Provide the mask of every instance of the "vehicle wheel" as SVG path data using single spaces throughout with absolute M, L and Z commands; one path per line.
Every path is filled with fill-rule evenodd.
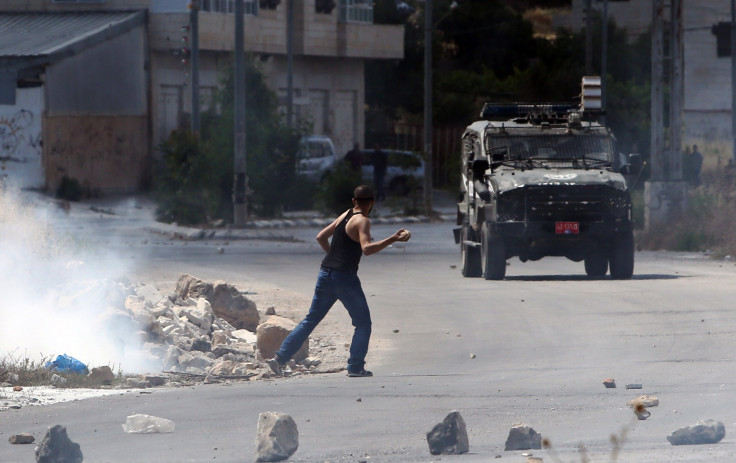
M 467 240 L 473 240 L 475 234 L 473 232 L 469 225 L 463 225 L 461 232 L 460 242 L 461 252 L 461 269 L 463 277 L 478 277 L 482 274 L 481 259 L 481 252 L 479 247 L 471 247 L 464 244 Z
M 634 262 L 634 241 L 633 232 L 630 231 L 617 234 L 614 239 L 614 243 L 609 260 L 611 277 L 617 280 L 629 279 L 633 276 Z
M 404 196 L 408 195 L 409 191 L 407 181 L 404 177 L 400 177 L 393 180 L 389 186 L 389 190 L 395 195 L 400 196 Z
M 506 265 L 505 244 L 502 238 L 492 235 L 487 223 L 484 223 L 481 232 L 481 249 L 482 275 L 487 280 L 501 280 L 505 277 Z
M 585 269 L 587 276 L 598 277 L 606 275 L 608 268 L 608 258 L 604 254 L 596 253 L 585 257 L 584 262 Z

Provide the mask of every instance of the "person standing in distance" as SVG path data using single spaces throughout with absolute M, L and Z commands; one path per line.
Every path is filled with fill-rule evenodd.
M 349 313 L 354 328 L 347 368 L 347 375 L 351 377 L 368 377 L 373 375 L 364 368 L 372 326 L 369 308 L 357 274 L 359 262 L 362 254 L 369 255 L 379 252 L 397 241 L 407 242 L 411 234 L 402 228 L 392 235 L 379 241 L 372 241 L 368 216 L 374 205 L 374 197 L 371 188 L 365 185 L 361 185 L 354 189 L 353 207 L 342 214 L 317 234 L 316 240 L 327 254 L 323 260 L 319 271 L 313 298 L 308 314 L 285 339 L 273 358 L 266 361 L 275 374 L 281 375 L 283 367 L 299 349 L 314 329 L 322 320 L 337 300 L 341 301 Z

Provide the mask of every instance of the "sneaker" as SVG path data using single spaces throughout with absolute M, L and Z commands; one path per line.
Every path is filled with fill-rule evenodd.
M 347 374 L 348 377 L 369 377 L 373 376 L 373 372 L 363 369 L 362 370 L 355 372 L 350 372 L 350 370 Z
M 271 359 L 267 359 L 266 362 L 275 375 L 280 376 L 284 375 L 283 374 L 282 369 L 284 365 L 280 361 L 280 359 L 276 356 L 275 356 Z

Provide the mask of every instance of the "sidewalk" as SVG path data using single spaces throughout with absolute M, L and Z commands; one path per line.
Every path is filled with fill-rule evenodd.
M 67 203 L 40 194 L 35 200 L 48 205 L 55 203 L 59 211 L 64 210 L 67 217 L 76 220 L 91 222 L 106 219 L 117 221 L 122 225 L 136 228 L 173 239 L 190 240 L 270 240 L 293 241 L 293 235 L 286 230 L 298 228 L 322 228 L 330 224 L 335 217 L 324 215 L 316 211 L 294 211 L 285 213 L 283 218 L 248 221 L 243 228 L 206 228 L 164 223 L 155 220 L 156 203 L 144 197 L 111 197 Z M 425 215 L 406 216 L 394 212 L 380 202 L 371 220 L 373 224 L 407 224 L 429 222 L 433 219 Z M 456 221 L 456 204 L 450 193 L 443 191 L 435 191 L 433 198 L 433 208 L 437 215 L 433 220 L 452 222 Z

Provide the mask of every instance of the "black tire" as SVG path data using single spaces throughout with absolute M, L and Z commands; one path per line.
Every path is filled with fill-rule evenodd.
M 608 258 L 603 254 L 596 253 L 585 257 L 584 262 L 585 270 L 587 275 L 593 277 L 598 277 L 605 276 L 608 270 Z
M 487 280 L 503 280 L 505 276 L 506 268 L 505 244 L 502 238 L 493 236 L 489 228 L 487 223 L 484 222 L 481 231 L 481 248 L 482 276 Z
M 609 259 L 610 271 L 612 279 L 619 280 L 629 279 L 633 276 L 634 262 L 634 251 L 635 253 L 633 232 L 630 231 L 617 234 L 614 238 L 614 244 Z
M 464 277 L 480 277 L 482 272 L 481 261 L 481 252 L 479 247 L 470 247 L 464 244 L 466 240 L 473 240 L 474 236 L 473 230 L 467 225 L 463 225 L 461 231 L 460 241 L 461 253 L 461 270 Z

